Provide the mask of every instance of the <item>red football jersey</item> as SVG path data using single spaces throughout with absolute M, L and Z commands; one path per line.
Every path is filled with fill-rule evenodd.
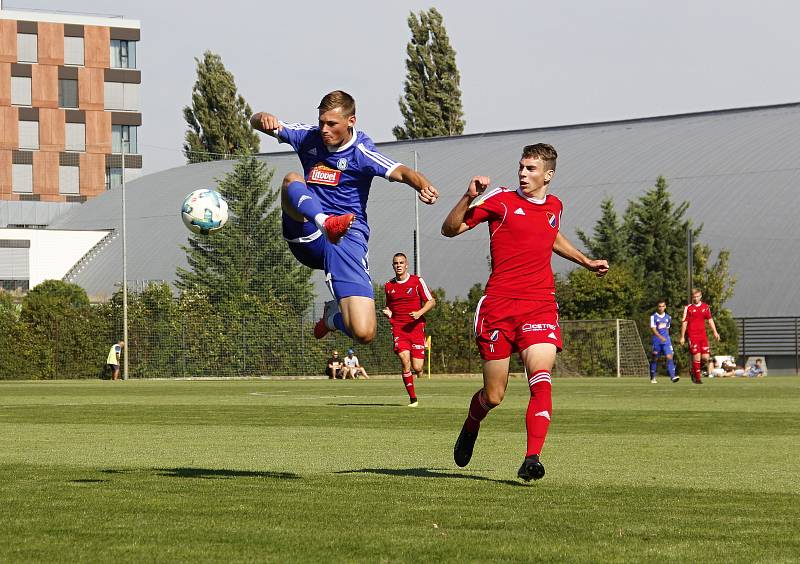
M 403 282 L 394 277 L 385 284 L 386 306 L 393 312 L 390 321 L 393 329 L 400 329 L 406 332 L 410 332 L 416 327 L 424 323 L 424 316 L 414 320 L 409 314 L 420 309 L 428 301 L 434 298 L 421 277 L 409 274 Z
M 691 338 L 706 337 L 705 320 L 712 318 L 710 307 L 705 303 L 701 302 L 699 305 L 691 304 L 685 306 L 683 317 L 683 321 L 687 322 L 686 334 Z
M 491 264 L 491 272 L 484 294 L 520 299 L 555 301 L 555 287 L 551 264 L 554 242 L 559 230 L 563 204 L 555 195 L 547 195 L 542 200 L 526 197 L 522 191 L 499 187 L 477 198 L 468 210 L 464 221 L 471 228 L 484 221 L 489 223 Z

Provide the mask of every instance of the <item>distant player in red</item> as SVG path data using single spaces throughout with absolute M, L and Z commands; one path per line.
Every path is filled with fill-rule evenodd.
M 419 377 L 423 371 L 425 355 L 425 320 L 424 315 L 436 305 L 436 301 L 422 278 L 408 273 L 408 262 L 405 253 L 398 253 L 393 256 L 392 265 L 396 276 L 385 284 L 386 306 L 382 311 L 389 318 L 392 328 L 394 351 L 400 359 L 404 384 L 409 395 L 409 407 L 417 407 L 418 400 L 415 392 L 412 371 Z
M 525 367 L 531 394 L 526 415 L 527 445 L 525 457 L 517 476 L 526 481 L 544 477 L 544 467 L 539 459 L 552 415 L 551 372 L 558 352 L 562 346 L 551 261 L 553 252 L 603 276 L 608 270 L 608 261 L 588 259 L 559 232 L 563 204 L 556 196 L 546 194 L 555 172 L 557 153 L 551 145 L 537 144 L 524 147 L 518 170 L 519 187 L 515 189 L 500 187 L 485 193 L 491 179 L 481 176 L 473 177 L 466 193 L 450 212 L 442 227 L 442 235 L 453 237 L 488 221 L 492 270 L 484 295 L 479 302 L 475 314 L 475 336 L 483 362 L 483 386 L 472 398 L 468 414 L 454 448 L 454 458 L 457 466 L 466 466 L 470 460 L 481 422 L 491 410 L 502 402 L 507 387 L 510 356 L 517 351 Z
M 680 340 L 680 344 L 684 345 L 688 336 L 690 352 L 692 356 L 691 376 L 694 383 L 702 385 L 701 372 L 701 361 L 706 367 L 710 357 L 710 349 L 705 324 L 707 320 L 716 341 L 720 340 L 709 306 L 702 302 L 702 292 L 697 288 L 692 288 L 692 303 L 686 306 L 683 313 Z

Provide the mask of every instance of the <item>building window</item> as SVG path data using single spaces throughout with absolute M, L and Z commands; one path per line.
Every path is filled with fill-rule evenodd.
M 109 82 L 104 82 L 104 108 L 107 110 L 117 110 L 138 111 L 139 107 L 139 84 L 131 83 Z
M 85 124 L 81 123 L 66 123 L 65 140 L 65 151 L 77 151 L 82 152 L 86 150 L 85 129 Z
M 31 106 L 31 77 L 23 77 L 11 76 L 11 101 L 13 105 L 27 106 Z
M 59 79 L 59 107 L 64 108 L 78 108 L 78 81 L 73 79 Z
M 35 34 L 17 33 L 18 62 L 23 63 L 34 63 L 38 62 L 38 36 Z
M 33 179 L 32 164 L 12 164 L 12 191 L 16 193 L 33 193 Z
M 126 125 L 112 125 L 112 153 L 122 153 L 123 143 L 127 154 L 138 154 L 138 127 Z
M 75 166 L 59 166 L 59 194 L 79 194 L 79 167 Z
M 29 290 L 29 280 L 6 280 L 2 279 L 4 280 L 0 280 L 0 289 L 11 292 L 18 290 L 25 292 Z
M 65 65 L 75 65 L 80 66 L 84 65 L 84 37 L 64 37 L 64 61 Z
M 137 68 L 136 63 L 136 41 L 120 40 L 111 40 L 110 44 L 111 62 L 111 68 L 122 68 L 133 69 Z
M 106 190 L 110 190 L 115 189 L 121 187 L 122 183 L 122 168 L 110 168 L 112 167 L 106 169 Z
M 39 123 L 36 121 L 25 121 L 19 120 L 19 145 L 20 149 L 35 150 L 39 150 Z

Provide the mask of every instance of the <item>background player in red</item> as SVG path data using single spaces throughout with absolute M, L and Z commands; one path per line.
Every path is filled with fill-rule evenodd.
M 416 407 L 418 402 L 413 383 L 412 368 L 418 377 L 422 375 L 425 355 L 425 320 L 424 315 L 436 305 L 436 301 L 422 278 L 408 273 L 408 262 L 405 253 L 397 253 L 393 256 L 392 265 L 396 276 L 385 284 L 386 306 L 382 311 L 389 319 L 391 324 L 395 352 L 400 359 L 404 384 L 409 395 L 409 407 Z
M 466 192 L 448 215 L 442 226 L 442 235 L 454 237 L 486 221 L 489 225 L 492 270 L 484 295 L 479 302 L 475 314 L 475 336 L 483 362 L 483 386 L 472 398 L 468 414 L 454 448 L 454 458 L 457 465 L 466 466 L 470 460 L 481 423 L 490 410 L 502 402 L 508 382 L 509 359 L 513 352 L 518 352 L 526 369 L 531 395 L 526 415 L 527 445 L 525 457 L 517 476 L 526 481 L 544 477 L 544 467 L 539 459 L 552 415 L 551 373 L 557 353 L 562 347 L 551 261 L 553 252 L 603 276 L 608 270 L 607 260 L 591 260 L 578 250 L 559 232 L 562 209 L 562 201 L 546 192 L 555 173 L 557 153 L 550 144 L 537 144 L 524 147 L 518 170 L 519 187 L 515 189 L 500 187 L 484 193 L 490 182 L 489 177 L 473 177 Z
M 703 366 L 707 366 L 710 356 L 710 350 L 705 325 L 707 319 L 716 341 L 720 340 L 709 306 L 702 302 L 702 292 L 697 288 L 692 288 L 692 303 L 685 306 L 682 319 L 680 344 L 684 345 L 688 336 L 690 352 L 692 356 L 691 375 L 693 383 L 702 384 L 701 373 L 701 359 Z

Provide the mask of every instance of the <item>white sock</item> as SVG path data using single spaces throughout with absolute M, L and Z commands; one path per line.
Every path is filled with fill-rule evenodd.
M 325 221 L 329 216 L 328 215 L 323 213 L 319 213 L 314 217 L 314 221 L 318 228 L 324 232 L 325 231 L 323 226 Z

